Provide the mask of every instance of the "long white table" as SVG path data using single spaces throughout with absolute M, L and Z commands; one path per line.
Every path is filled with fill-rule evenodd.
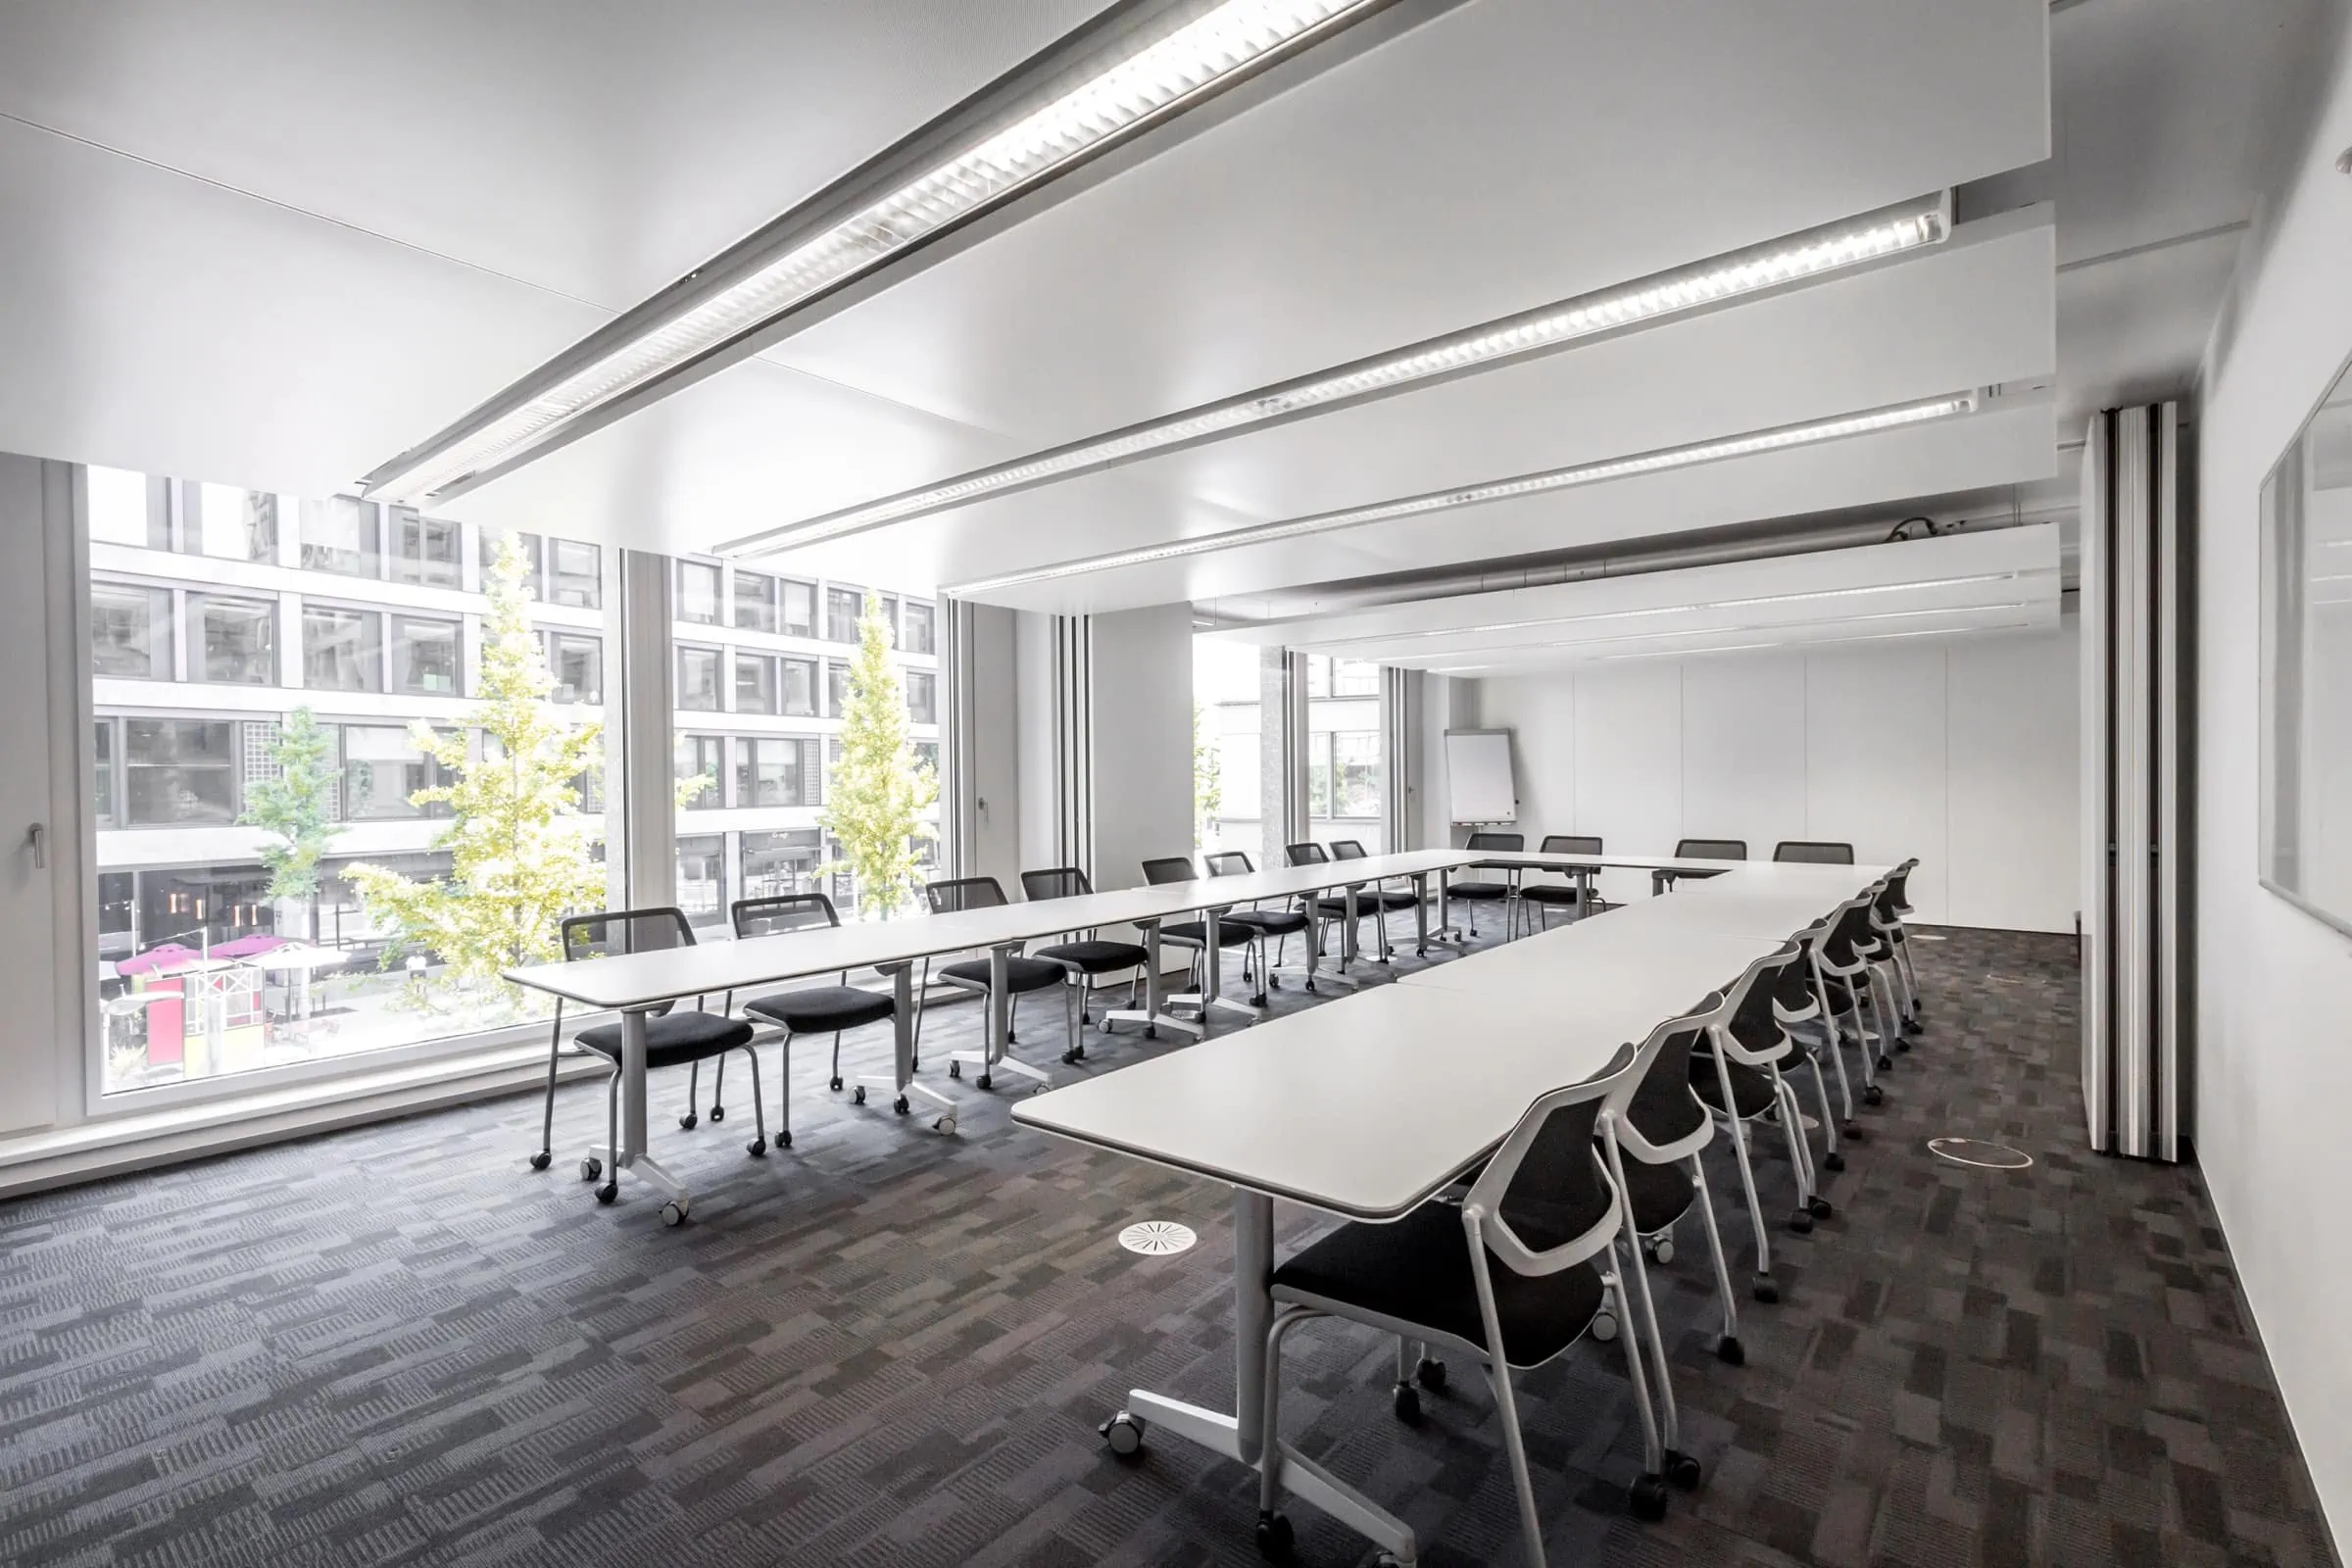
M 1272 1467 L 1279 1485 L 1410 1562 L 1416 1547 L 1411 1528 L 1263 1429 L 1261 1389 L 1272 1305 L 1272 1200 L 1279 1198 L 1357 1220 L 1394 1220 L 1427 1200 L 1495 1148 L 1541 1094 L 1597 1073 L 1620 1048 L 1690 1008 L 1868 885 L 1877 868 L 1838 866 L 1833 877 L 1755 876 L 1784 869 L 1734 864 L 1708 884 L 1724 891 L 1704 901 L 1690 891 L 1643 902 L 1641 920 L 1588 919 L 1418 973 L 1398 984 L 1273 1020 L 1253 1029 L 1023 1101 L 1011 1112 L 1018 1123 L 1224 1184 L 1233 1189 L 1236 1414 L 1207 1409 L 1148 1390 L 1132 1390 L 1124 1414 L 1254 1468 Z
M 1242 904 L 1291 901 L 1342 890 L 1351 914 L 1358 885 L 1406 878 L 1425 890 L 1427 878 L 1471 861 L 1464 851 L 1416 852 L 992 907 L 522 967 L 505 972 L 505 979 L 587 1008 L 618 1012 L 622 1029 L 619 1148 L 591 1147 L 589 1155 L 657 1189 L 684 1215 L 691 1192 L 647 1153 L 646 1059 L 648 1016 L 666 1003 L 773 986 L 844 970 L 875 969 L 891 976 L 897 1004 L 894 1074 L 858 1080 L 860 1099 L 867 1088 L 887 1089 L 902 1115 L 918 1097 L 941 1110 L 934 1127 L 946 1134 L 955 1131 L 956 1101 L 914 1078 L 912 965 L 923 959 L 965 951 L 986 951 L 993 965 L 982 1072 L 1009 1065 L 1047 1084 L 1046 1075 L 1006 1055 L 1010 1011 L 1005 960 L 1027 941 L 1105 926 L 1133 923 L 1146 935 L 1148 1004 L 1140 1016 L 1148 1035 L 1162 1026 L 1197 1035 L 1205 1033 L 1206 1009 L 1200 1025 L 1167 1012 L 1160 974 L 1160 925 L 1168 919 L 1199 913 L 1206 923 L 1205 997 L 1255 1018 L 1257 1009 L 1222 999 L 1218 914 Z M 1317 924 L 1308 921 L 1308 975 L 1318 971 Z

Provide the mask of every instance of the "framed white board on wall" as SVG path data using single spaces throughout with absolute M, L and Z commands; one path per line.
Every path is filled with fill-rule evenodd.
M 1449 819 L 1455 823 L 1511 823 L 1518 819 L 1512 757 L 1512 733 L 1509 729 L 1446 730 L 1445 740 Z

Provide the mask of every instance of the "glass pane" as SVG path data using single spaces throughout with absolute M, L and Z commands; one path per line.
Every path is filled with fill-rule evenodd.
M 2261 487 L 2261 759 L 2260 869 L 2265 882 L 2344 928 L 2352 931 L 2352 368 L 2344 370 Z
M 776 710 L 776 665 L 772 658 L 738 653 L 735 659 L 735 711 L 771 713 Z
M 1269 818 L 1261 809 L 1261 691 L 1258 650 L 1195 639 L 1193 679 L 1195 695 L 1194 790 L 1197 847 L 1205 852 L 1241 851 L 1264 866 L 1265 824 L 1281 820 L 1279 805 Z
M 551 699 L 558 703 L 601 704 L 601 637 L 589 634 L 557 632 L 549 634 L 549 654 L 550 671 L 556 683 L 551 692 Z
M 95 818 L 100 826 L 113 826 L 115 814 L 114 739 L 116 733 L 114 720 L 100 719 L 94 724 L 93 743 L 93 805 Z
M 677 651 L 677 707 L 686 710 L 714 711 L 719 710 L 719 656 L 716 650 L 681 646 Z
M 543 542 L 539 535 L 531 533 L 510 533 L 505 530 L 482 528 L 479 541 L 479 563 L 482 580 L 486 588 L 505 542 L 512 537 L 523 556 L 526 569 L 524 584 L 528 596 L 535 600 L 544 598 L 542 569 Z
M 817 712 L 815 698 L 816 666 L 813 661 L 787 659 L 781 661 L 782 692 L 782 713 L 794 716 L 814 716 Z
M 562 606 L 592 609 L 601 608 L 601 581 L 600 547 L 593 544 L 559 539 L 548 542 L 553 586 L 549 598 L 552 603 Z
M 166 591 L 110 583 L 93 583 L 91 590 L 92 673 L 101 676 L 169 680 L 172 674 L 171 594 Z
M 298 509 L 301 564 L 305 568 L 371 578 L 380 576 L 380 508 L 349 497 L 336 497 L 321 501 L 302 500 Z
M 1334 818 L 1376 818 L 1381 811 L 1379 773 L 1381 759 L 1380 737 L 1377 732 L 1336 732 L 1331 736 L 1335 781 Z
M 416 792 L 448 782 L 443 769 L 416 748 L 405 727 L 349 725 L 343 727 L 344 784 L 345 814 L 353 820 L 399 818 L 447 814 L 448 807 L 440 805 L 420 806 L 410 800 Z
M 828 661 L 826 666 L 826 699 L 825 715 L 831 717 L 842 717 L 846 706 L 848 689 L 848 665 L 838 661 Z
M 303 612 L 303 638 L 304 685 L 315 689 L 370 692 L 382 690 L 381 616 L 374 612 L 307 606 Z
M 93 466 L 86 470 L 86 500 L 91 540 L 166 551 L 171 548 L 167 485 L 136 472 Z
M 781 584 L 781 629 L 788 634 L 809 636 L 814 635 L 815 592 L 812 584 L 785 579 Z
M 257 685 L 278 684 L 274 636 L 276 606 L 271 602 L 227 599 L 208 596 L 191 596 L 188 602 L 197 628 L 192 651 L 197 666 L 195 678 L 209 682 Z
M 392 576 L 395 580 L 432 586 L 457 587 L 460 582 L 460 527 L 456 522 L 420 516 L 407 508 L 391 509 L 394 536 Z
M 1335 659 L 1331 666 L 1331 695 L 1335 697 L 1378 697 L 1380 689 L 1379 664 L 1369 661 Z
M 824 890 L 816 873 L 823 859 L 820 830 L 810 828 L 764 832 L 746 832 L 741 836 L 742 897 L 757 898 Z
M 935 654 L 934 606 L 909 600 L 905 606 L 903 616 L 902 648 L 906 652 L 919 655 Z
M 936 722 L 936 676 L 930 672 L 909 670 L 905 672 L 904 678 L 910 720 L 917 723 L 927 724 Z
M 277 496 L 215 484 L 185 486 L 189 504 L 187 553 L 223 559 L 259 563 L 274 562 L 277 548 Z
M 461 680 L 460 627 L 457 622 L 430 620 L 403 616 L 394 618 L 393 662 L 395 690 L 436 696 L 459 696 Z
M 858 624 L 862 612 L 862 595 L 858 589 L 830 586 L 826 591 L 826 620 L 825 637 L 832 642 L 853 643 L 858 640 Z
M 700 624 L 716 624 L 719 619 L 719 570 L 715 565 L 680 561 L 676 565 L 676 600 L 675 618 L 681 621 Z
M 688 808 L 715 808 L 722 806 L 721 792 L 724 767 L 724 739 L 712 736 L 681 735 L 676 740 L 676 777 L 679 781 L 702 780 L 702 788 L 684 798 L 683 805 Z
M 126 820 L 136 827 L 191 824 L 225 825 L 234 819 L 236 808 L 232 724 L 226 720 L 124 719 L 124 778 Z
M 764 575 L 739 569 L 735 572 L 733 590 L 734 623 L 737 627 L 766 632 L 777 630 L 775 579 Z
M 676 841 L 677 865 L 676 890 L 678 907 L 688 915 L 690 923 L 698 928 L 714 927 L 710 935 L 728 935 L 723 884 L 724 835 L 680 836 Z

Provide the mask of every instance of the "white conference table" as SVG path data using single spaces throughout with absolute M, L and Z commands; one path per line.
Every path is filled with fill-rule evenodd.
M 955 1131 L 955 1100 L 914 1079 L 912 965 L 922 959 L 967 951 L 987 951 L 992 968 L 983 1067 L 1011 1064 L 1045 1084 L 1047 1076 L 1005 1056 L 1010 1012 L 1005 960 L 1027 941 L 1124 923 L 1140 927 L 1149 953 L 1146 1010 L 1113 1016 L 1201 1036 L 1212 1004 L 1256 1017 L 1259 1009 L 1222 998 L 1218 915 L 1241 904 L 1290 901 L 1343 889 L 1351 915 L 1358 886 L 1406 878 L 1425 890 L 1427 878 L 1473 861 L 1465 851 L 1415 852 L 974 909 L 522 967 L 505 972 L 504 979 L 580 1006 L 618 1013 L 621 1022 L 619 1148 L 591 1147 L 590 1155 L 656 1188 L 684 1213 L 691 1201 L 690 1190 L 647 1154 L 647 1017 L 668 1003 L 764 988 L 846 970 L 875 969 L 891 976 L 896 1004 L 895 1072 L 889 1077 L 860 1078 L 858 1089 L 887 1088 L 902 1115 L 918 1097 L 942 1110 L 934 1125 L 945 1134 Z M 1161 923 L 1195 913 L 1204 919 L 1206 986 L 1200 1024 L 1166 1012 L 1159 964 Z M 1308 921 L 1308 974 L 1318 972 L 1317 923 Z
M 1392 1220 L 1411 1210 L 1488 1155 L 1542 1094 L 1598 1073 L 1621 1048 L 1680 1014 L 1868 886 L 1872 868 L 1834 868 L 1841 877 L 1789 879 L 1735 863 L 1715 883 L 1728 891 L 1690 921 L 1679 916 L 1702 902 L 1689 893 L 1645 901 L 1636 929 L 1618 932 L 1619 913 L 1578 922 L 1418 973 L 1401 983 L 1269 1021 L 1253 1029 L 1029 1099 L 1012 1108 L 1015 1122 L 1232 1187 L 1234 1222 L 1236 1415 L 1203 1408 L 1149 1390 L 1130 1391 L 1127 1413 L 1247 1465 L 1275 1467 L 1278 1484 L 1410 1562 L 1416 1546 L 1409 1527 L 1262 1429 L 1265 1337 L 1272 1320 L 1273 1200 L 1278 1198 L 1356 1220 Z M 1725 930 L 1718 917 L 1724 909 L 1754 930 Z M 1743 878 L 1753 881 L 1752 898 L 1735 897 Z

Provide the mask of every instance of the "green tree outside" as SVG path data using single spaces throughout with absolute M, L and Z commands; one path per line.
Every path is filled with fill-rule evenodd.
M 901 679 L 891 660 L 892 634 L 877 594 L 867 593 L 859 625 L 859 649 L 849 670 L 841 757 L 829 773 L 820 823 L 839 845 L 842 858 L 825 866 L 827 871 L 847 870 L 854 877 L 860 905 L 888 918 L 911 899 L 917 870 L 916 841 L 935 832 L 921 815 L 938 799 L 938 783 L 932 768 L 913 760 Z
M 1209 833 L 1220 819 L 1222 801 L 1221 778 L 1221 760 L 1214 739 L 1203 737 L 1203 709 L 1196 703 L 1193 714 L 1193 761 L 1196 827 L 1196 850 L 1204 847 Z
M 259 849 L 259 856 L 271 877 L 267 896 L 272 900 L 313 900 L 319 888 L 318 864 L 340 831 L 333 822 L 334 793 L 337 781 L 332 733 L 318 725 L 307 705 L 288 714 L 270 750 L 275 776 L 250 782 L 245 789 L 245 808 L 237 821 L 276 836 Z
M 354 864 L 345 872 L 377 928 L 391 938 L 384 961 L 419 954 L 441 960 L 440 986 L 512 1006 L 520 999 L 497 978 L 503 969 L 559 957 L 558 922 L 566 914 L 600 906 L 606 895 L 607 869 L 592 854 L 598 819 L 580 811 L 579 778 L 602 766 L 601 724 L 566 724 L 546 698 L 555 685 L 526 615 L 525 560 L 511 536 L 503 543 L 490 577 L 479 676 L 481 755 L 472 756 L 463 732 L 441 734 L 419 720 L 411 737 L 454 781 L 413 792 L 413 805 L 446 804 L 452 813 L 432 845 L 451 852 L 452 869 L 446 877 L 413 880 L 377 864 Z

